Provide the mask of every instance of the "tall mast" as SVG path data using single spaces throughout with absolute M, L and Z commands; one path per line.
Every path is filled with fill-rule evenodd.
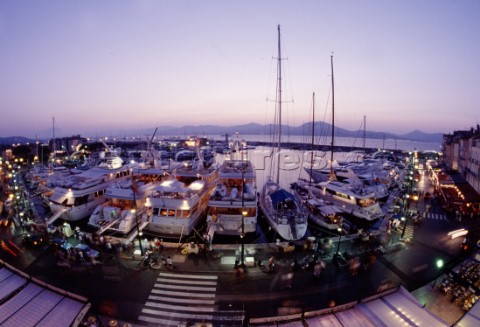
M 312 147 L 311 152 L 310 165 L 309 184 L 311 185 L 312 180 L 313 162 L 314 141 L 315 121 L 315 94 L 313 91 L 312 100 L 312 132 L 311 145 Z
M 333 161 L 334 141 L 334 133 L 335 123 L 334 119 L 335 115 L 334 108 L 334 80 L 333 59 L 333 53 L 331 56 L 331 74 L 332 94 L 332 122 L 331 143 L 331 148 L 330 169 L 330 178 L 328 179 L 332 180 L 335 179 L 333 169 Z
M 55 129 L 55 117 L 52 117 L 52 121 L 53 135 L 53 151 L 54 165 L 56 161 L 56 146 Z
M 277 156 L 280 151 L 281 147 L 281 133 L 282 115 L 281 117 L 282 109 L 282 77 L 281 72 L 282 74 L 281 65 L 281 46 L 280 29 L 280 25 L 277 26 L 278 36 L 278 46 L 277 69 L 277 95 L 278 117 L 278 139 L 277 152 Z M 279 183 L 280 167 L 280 162 L 277 162 L 276 182 Z
M 364 126 L 363 135 L 363 151 L 365 155 L 366 151 L 366 115 L 364 115 L 364 119 L 363 128 Z

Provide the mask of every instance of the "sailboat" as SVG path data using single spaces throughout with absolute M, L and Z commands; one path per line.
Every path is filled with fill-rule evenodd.
M 331 57 L 331 76 L 332 98 L 332 113 L 331 136 L 331 147 L 329 164 L 329 168 L 313 168 L 313 165 L 303 168 L 314 182 L 323 182 L 331 180 L 336 180 L 337 176 L 336 171 L 342 169 L 338 162 L 333 159 L 334 147 L 334 140 L 335 132 L 334 134 L 335 123 L 334 119 L 335 115 L 334 110 L 334 89 L 333 66 L 333 54 Z M 346 175 L 348 176 L 344 178 L 354 177 Z M 315 124 L 315 121 L 312 121 L 313 125 Z
M 288 192 L 279 185 L 280 171 L 280 163 L 277 159 L 276 168 L 275 181 L 269 177 L 262 190 L 259 203 L 261 208 L 271 227 L 286 241 L 293 241 L 303 238 L 307 230 L 307 221 L 306 216 L 301 209 L 299 204 L 292 193 Z M 277 70 L 277 81 L 276 108 L 278 120 L 278 142 L 274 152 L 273 161 L 277 158 L 281 148 L 281 117 L 282 95 L 281 60 L 280 33 L 280 27 L 278 24 L 278 47 Z
M 343 211 L 338 207 L 326 201 L 317 199 L 309 192 L 312 187 L 312 177 L 310 176 L 309 182 L 302 181 L 292 184 L 292 188 L 296 199 L 300 203 L 302 208 L 310 221 L 321 227 L 332 230 L 336 230 L 342 226 L 343 218 Z M 312 97 L 313 117 L 313 123 L 315 120 L 315 94 L 314 92 Z M 316 125 L 312 123 L 312 147 L 313 149 L 315 131 L 314 126 Z M 313 166 L 313 153 L 312 151 L 310 163 L 310 170 Z
M 331 56 L 332 88 L 332 135 L 331 152 L 329 180 L 313 185 L 309 185 L 305 183 L 296 185 L 301 192 L 308 192 L 308 198 L 316 200 L 319 204 L 329 203 L 333 204 L 345 213 L 370 221 L 383 217 L 384 215 L 376 198 L 375 193 L 353 184 L 348 181 L 342 182 L 338 181 L 333 166 L 334 130 L 334 94 L 333 63 L 333 56 Z

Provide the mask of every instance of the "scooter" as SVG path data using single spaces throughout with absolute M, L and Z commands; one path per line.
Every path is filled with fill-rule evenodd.
M 290 265 L 290 270 L 294 272 L 298 271 L 302 269 L 301 265 L 299 264 L 296 258 L 295 258 L 293 262 Z
M 262 272 L 269 273 L 273 273 L 277 271 L 277 270 L 276 266 L 274 262 L 273 262 L 266 265 L 260 264 L 260 266 L 259 266 Z
M 143 259 L 143 265 L 146 269 L 147 267 L 154 268 L 158 268 L 159 266 L 158 258 L 157 257 L 152 255 L 149 255 Z
M 163 255 L 161 258 L 161 261 L 164 267 L 169 270 L 173 270 L 175 269 L 175 265 L 174 265 L 172 260 L 169 258 L 165 258 Z
M 301 263 L 301 268 L 304 272 L 305 271 L 313 270 L 313 268 L 316 262 L 317 261 L 315 256 L 308 256 L 304 258 L 303 259 Z

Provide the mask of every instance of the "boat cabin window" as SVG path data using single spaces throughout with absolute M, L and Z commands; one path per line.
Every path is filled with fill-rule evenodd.
M 175 210 L 171 209 L 161 209 L 160 212 L 160 216 L 167 217 L 175 217 Z
M 104 195 L 105 191 L 104 188 L 103 190 L 99 190 L 95 192 L 95 197 L 99 197 Z
M 158 216 L 159 214 L 159 208 L 153 208 L 152 213 L 154 216 Z
M 83 195 L 85 196 L 75 197 L 75 200 L 74 205 L 80 205 L 85 204 L 89 201 L 88 200 L 89 195 Z
M 190 216 L 191 211 L 189 210 L 182 210 L 182 218 L 189 218 Z
M 375 199 L 373 196 L 372 198 L 360 199 L 358 201 L 358 205 L 361 207 L 369 207 L 376 203 Z

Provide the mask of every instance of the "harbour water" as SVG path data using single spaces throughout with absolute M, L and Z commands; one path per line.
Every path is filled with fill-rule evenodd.
M 399 139 L 377 139 L 365 138 L 365 148 L 376 149 L 401 150 L 406 151 L 427 151 L 432 150 L 439 151 L 441 146 L 440 142 L 424 142 Z M 363 148 L 364 139 L 360 137 L 356 138 L 348 137 L 335 137 L 335 146 L 342 146 Z M 272 141 L 271 136 L 267 134 L 262 135 L 248 135 L 230 136 L 230 139 L 234 139 L 237 137 L 248 142 L 267 142 Z M 285 135 L 283 138 L 283 142 L 301 143 L 310 144 L 311 142 L 311 136 L 290 135 L 292 136 Z M 331 145 L 331 136 L 320 136 L 315 138 L 315 144 L 326 145 Z M 207 135 L 206 137 L 216 140 L 224 140 L 225 136 L 211 135 Z
M 269 177 L 280 172 L 279 183 L 285 190 L 290 190 L 290 185 L 300 179 L 308 180 L 309 177 L 304 168 L 310 167 L 311 159 L 314 158 L 315 166 L 326 167 L 330 158 L 330 152 L 314 151 L 312 157 L 312 152 L 298 150 L 286 149 L 277 154 L 274 154 L 271 147 L 257 146 L 257 147 L 246 150 L 248 159 L 252 161 L 256 172 L 257 191 L 259 192 Z M 266 219 L 262 219 L 260 211 L 257 232 L 253 235 L 247 235 L 245 240 L 247 243 L 270 242 L 274 241 L 277 237 L 269 227 Z M 434 143 L 405 141 L 397 140 L 395 144 L 399 150 L 411 151 L 414 150 L 430 150 L 440 146 Z M 333 157 L 336 161 L 354 160 L 358 153 L 334 152 Z M 311 226 L 307 236 L 314 234 L 321 237 L 328 237 L 328 232 L 320 230 L 313 226 Z M 230 237 L 224 238 L 216 236 L 213 241 L 222 243 L 239 242 L 239 239 Z M 267 141 L 266 137 L 259 135 L 250 135 L 242 138 L 248 141 L 261 141 L 262 137 Z M 354 140 L 350 138 L 339 138 L 339 145 L 352 146 Z M 216 162 L 221 164 L 229 155 L 216 153 L 215 156 Z M 383 140 L 367 140 L 366 147 L 370 147 L 377 142 L 383 142 Z M 205 224 L 198 226 L 199 233 L 203 233 L 206 228 Z M 291 142 L 305 142 L 302 137 L 298 137 Z M 388 148 L 388 141 L 394 140 L 385 140 L 385 147 Z M 276 165 L 280 162 L 280 169 L 277 170 Z M 355 225 L 362 224 L 362 222 L 355 221 Z M 87 224 L 83 224 L 82 228 Z

